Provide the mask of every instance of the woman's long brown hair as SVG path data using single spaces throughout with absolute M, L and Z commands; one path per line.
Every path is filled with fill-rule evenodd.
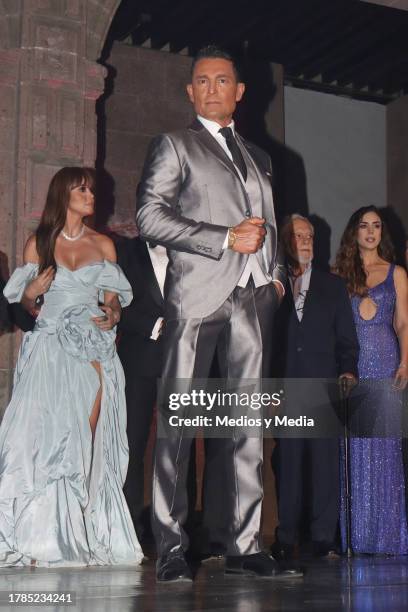
M 341 276 L 345 281 L 350 295 L 366 295 L 368 290 L 366 283 L 366 276 L 357 241 L 357 235 L 360 223 L 364 215 L 369 212 L 374 212 L 380 219 L 382 224 L 381 235 L 381 239 L 378 249 L 379 256 L 391 264 L 395 260 L 394 249 L 388 230 L 381 213 L 375 206 L 364 206 L 353 213 L 349 220 L 342 236 L 339 250 L 337 254 L 335 266 L 335 272 Z
M 72 189 L 81 185 L 85 184 L 90 190 L 94 191 L 95 181 L 95 172 L 92 168 L 82 167 L 64 167 L 55 174 L 51 181 L 48 191 L 45 206 L 37 229 L 35 234 L 36 240 L 36 248 L 39 258 L 39 274 L 51 265 L 55 271 L 57 267 L 54 254 L 56 239 L 63 228 L 66 220 L 67 210 L 70 198 L 70 193 Z

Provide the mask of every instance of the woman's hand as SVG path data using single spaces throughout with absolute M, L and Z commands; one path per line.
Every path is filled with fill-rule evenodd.
M 54 267 L 50 266 L 42 272 L 33 280 L 26 286 L 24 293 L 25 298 L 30 301 L 35 301 L 38 297 L 38 296 L 42 295 L 48 291 L 53 280 L 54 280 L 55 272 Z
M 407 364 L 400 364 L 396 372 L 394 380 L 394 388 L 401 391 L 405 389 L 408 383 L 408 371 Z
M 112 329 L 120 320 L 120 316 L 119 312 L 115 309 L 108 305 L 104 305 L 99 308 L 105 312 L 105 316 L 93 317 L 92 320 L 98 328 L 104 331 L 108 331 Z

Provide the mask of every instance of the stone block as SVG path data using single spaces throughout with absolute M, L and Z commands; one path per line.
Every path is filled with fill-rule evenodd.
M 122 45 L 118 45 L 118 51 L 115 45 L 114 50 L 109 60 L 109 64 L 113 66 L 117 73 L 114 79 L 114 92 L 125 92 L 140 95 L 146 92 L 154 92 L 155 96 L 165 99 L 165 88 L 166 54 L 144 49 L 141 54 L 138 48 Z
M 4 50 L 0 51 L 0 84 L 16 85 L 18 77 L 21 57 L 22 57 L 21 50 L 13 49 L 11 50 Z
M 107 75 L 107 69 L 103 66 L 93 61 L 87 60 L 82 60 L 85 74 L 85 97 L 90 100 L 95 101 L 98 99 L 105 89 L 105 79 Z
M 94 166 L 97 154 L 96 150 L 97 138 L 96 123 L 97 119 L 95 111 L 95 104 L 94 100 L 85 99 L 84 104 L 84 130 L 83 151 L 81 156 L 82 160 L 81 161 L 83 165 L 90 166 Z
M 78 56 L 63 52 L 41 49 L 34 49 L 35 73 L 35 78 L 41 80 L 54 81 L 56 86 L 60 83 L 76 83 L 78 79 Z
M 16 91 L 14 87 L 2 85 L 0 83 L 0 150 L 10 151 L 14 144 L 14 140 L 16 133 L 16 110 L 15 106 L 16 102 Z
M 187 97 L 186 86 L 191 80 L 190 76 L 191 58 L 187 58 L 180 56 L 176 56 L 180 62 L 174 62 L 174 56 L 168 54 L 169 58 L 165 65 L 165 91 L 166 99 L 175 99 L 179 101 L 185 100 L 186 104 L 190 104 Z
M 14 158 L 12 150 L 0 150 L 0 201 L 4 208 L 5 203 L 5 202 L 9 201 L 12 191 L 12 183 L 13 171 L 12 173 Z M 3 213 L 4 211 L 6 209 L 2 208 Z
M 86 42 L 85 51 L 87 59 L 94 61 L 100 58 L 101 53 L 103 46 L 100 36 L 96 34 L 92 31 L 87 31 L 86 36 Z
M 114 180 L 114 188 L 115 196 L 118 196 L 118 190 L 120 185 L 124 186 L 128 190 L 129 190 L 135 195 L 137 186 L 139 179 L 139 174 L 138 169 L 142 167 L 135 163 L 132 167 L 128 169 L 118 166 L 110 168 L 107 167 L 106 170 L 111 173 Z M 114 172 L 114 177 L 113 176 L 113 170 Z
M 51 130 L 51 112 L 50 108 L 51 104 L 51 99 L 44 88 L 33 88 L 32 94 L 30 98 L 31 114 L 31 137 L 30 148 L 38 150 L 44 150 L 48 148 L 49 144 L 49 137 Z
M 50 181 L 54 175 L 65 163 L 58 164 L 56 163 L 48 163 L 44 161 L 30 159 L 27 160 L 26 175 L 26 198 L 27 208 L 25 213 L 28 218 L 39 218 L 44 207 Z
M 57 83 L 64 82 L 74 83 L 78 82 L 79 64 L 79 56 L 83 56 L 84 52 L 80 28 L 78 23 L 66 21 L 61 25 L 57 25 L 50 19 L 36 17 L 30 19 L 24 43 L 28 49 L 34 48 L 33 61 L 34 78 L 41 80 L 51 80 Z
M 108 130 L 106 136 L 106 169 L 114 167 L 132 171 L 137 166 L 142 166 L 144 161 L 148 145 L 150 141 L 150 137 L 139 134 L 133 134 L 115 130 Z
M 66 23 L 61 27 L 53 25 L 49 21 L 44 22 L 33 20 L 32 25 L 33 30 L 32 35 L 32 40 L 35 47 L 40 48 L 49 49 L 53 51 L 62 51 L 72 53 L 80 53 L 81 51 L 79 44 L 80 30 L 69 27 L 68 28 Z
M 81 0 L 65 0 L 64 5 L 64 16 L 74 19 L 83 20 L 85 15 L 85 3 Z
M 105 106 L 106 126 L 108 130 L 113 129 L 131 132 L 138 132 L 141 126 L 139 108 L 139 101 L 138 96 L 122 93 L 115 93 L 106 100 Z
M 63 18 L 67 18 L 78 21 L 84 21 L 86 1 L 82 0 L 28 0 L 28 9 L 31 13 L 48 16 L 53 16 Z
M 134 166 L 134 168 L 130 169 L 126 172 L 117 168 L 113 168 L 111 169 L 115 176 L 114 197 L 114 212 L 116 217 L 121 217 L 121 210 L 132 208 L 135 212 L 136 200 L 136 190 L 138 182 L 140 179 L 140 175 L 139 166 Z
M 84 132 L 83 128 L 84 122 L 84 102 L 79 94 L 65 92 L 59 92 L 57 107 L 57 118 L 56 122 L 58 132 L 57 145 L 61 155 L 65 157 L 69 157 L 80 158 L 83 150 L 83 144 Z
M 182 101 L 179 105 L 175 99 L 171 105 L 167 104 L 167 100 L 159 99 L 154 96 L 154 93 L 148 93 L 146 92 L 144 96 L 140 98 L 139 107 L 139 117 L 142 128 L 144 134 L 154 135 L 185 127 L 186 123 L 186 117 L 189 117 L 189 107 L 185 107 Z
M 87 26 L 86 49 L 86 56 L 90 59 L 96 60 L 100 55 L 110 25 L 120 1 L 121 0 L 87 0 L 86 5 L 86 22 Z
M 27 0 L 27 12 L 35 13 L 40 14 L 44 14 L 48 16 L 53 15 L 58 16 L 62 16 L 63 12 L 64 0 Z
M 10 16 L 19 15 L 21 10 L 21 4 L 15 0 L 2 0 L 2 11 L 5 15 Z
M 9 38 L 9 20 L 3 16 L 0 16 L 0 48 L 3 49 L 8 48 L 11 46 Z

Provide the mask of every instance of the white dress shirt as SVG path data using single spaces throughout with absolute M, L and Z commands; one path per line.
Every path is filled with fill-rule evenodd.
M 299 321 L 301 321 L 303 317 L 303 312 L 305 300 L 309 289 L 312 269 L 311 263 L 309 263 L 302 274 L 295 276 L 289 269 L 289 280 L 291 285 L 295 307 L 295 310 Z
M 250 254 L 247 263 L 241 276 L 238 282 L 238 286 L 242 287 L 246 287 L 251 274 L 256 288 L 270 283 L 271 281 L 279 283 L 284 293 L 284 286 L 279 280 L 273 281 L 271 275 L 263 270 L 258 259 L 255 254 Z M 231 152 L 228 147 L 224 136 L 218 131 L 222 128 L 217 122 L 209 120 L 199 115 L 198 114 L 197 118 L 216 140 L 223 149 L 231 161 L 233 161 Z M 245 181 L 238 167 L 234 164 L 244 188 L 245 188 Z M 231 128 L 235 137 L 235 126 L 233 120 L 227 127 Z M 224 250 L 228 248 L 228 231 L 223 246 Z M 266 255 L 263 246 L 262 251 L 264 260 Z
M 153 248 L 147 242 L 147 247 L 155 275 L 162 295 L 164 295 L 164 286 L 168 261 L 167 252 L 166 248 L 162 245 L 158 245 Z M 159 317 L 156 321 L 151 333 L 150 339 L 154 340 L 156 341 L 160 335 L 163 321 L 163 317 Z

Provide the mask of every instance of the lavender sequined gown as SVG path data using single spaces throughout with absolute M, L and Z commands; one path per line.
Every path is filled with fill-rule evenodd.
M 392 389 L 392 381 L 400 359 L 398 342 L 393 326 L 393 320 L 396 297 L 393 278 L 394 266 L 391 264 L 386 280 L 369 290 L 369 297 L 376 303 L 377 309 L 374 319 L 366 320 L 362 318 L 359 310 L 361 298 L 357 296 L 352 297 L 353 313 L 360 345 L 359 372 L 363 397 L 358 409 L 359 425 L 371 429 L 371 437 L 350 439 L 352 546 L 355 553 L 408 554 L 408 537 L 406 520 L 404 475 L 400 437 L 396 437 L 400 432 L 402 401 L 401 394 Z M 342 539 L 345 550 L 345 528 L 342 520 Z M 387 437 L 372 437 L 386 431 Z M 344 518 L 344 498 L 342 494 L 342 519 Z

